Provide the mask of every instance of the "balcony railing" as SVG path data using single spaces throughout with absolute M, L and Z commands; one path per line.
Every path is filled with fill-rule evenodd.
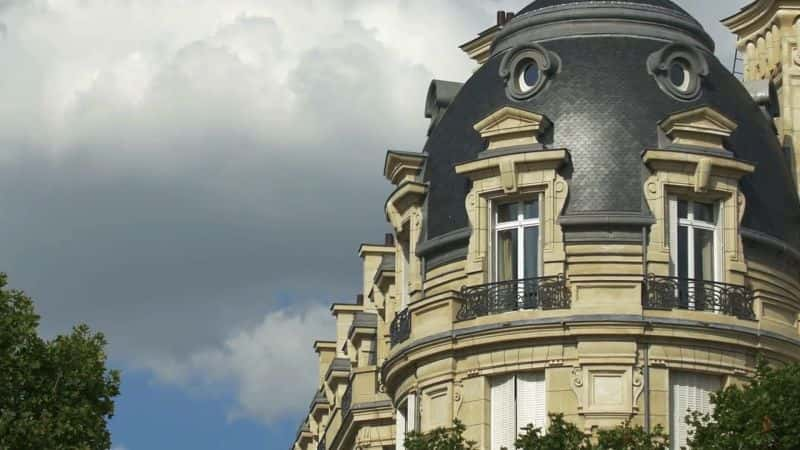
M 411 316 L 409 311 L 407 308 L 402 311 L 398 312 L 392 322 L 390 328 L 390 337 L 392 346 L 396 345 L 405 341 L 410 337 L 411 331 Z
M 566 285 L 566 278 L 562 275 L 551 277 L 543 277 L 505 281 L 461 288 L 462 307 L 457 314 L 458 321 L 469 320 L 478 317 L 520 310 L 539 309 L 547 310 L 562 309 L 569 309 L 571 305 L 571 294 Z
M 703 311 L 714 312 L 731 316 L 746 320 L 755 320 L 754 305 L 754 294 L 751 288 L 710 281 L 671 277 L 664 277 L 651 274 L 646 278 L 643 305 L 644 309 L 667 310 L 680 309 L 694 311 Z
M 352 402 L 352 384 L 349 384 L 342 398 L 341 403 L 341 412 L 342 418 L 345 418 L 348 414 L 350 410 Z

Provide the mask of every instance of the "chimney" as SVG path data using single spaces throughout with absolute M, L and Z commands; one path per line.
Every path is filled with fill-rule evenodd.
M 515 16 L 515 13 L 508 11 L 497 11 L 497 25 L 502 27 L 503 26 Z

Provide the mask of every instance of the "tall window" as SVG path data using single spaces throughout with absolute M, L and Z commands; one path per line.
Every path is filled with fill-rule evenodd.
M 400 284 L 401 310 L 408 306 L 410 297 L 410 246 L 408 240 L 400 240 L 401 252 L 401 271 Z
M 703 281 L 717 281 L 720 264 L 721 245 L 720 240 L 718 204 L 679 199 L 672 197 L 670 201 L 670 219 L 671 265 L 672 275 L 681 279 L 680 300 L 687 309 L 704 309 L 701 304 L 706 291 L 703 287 Z
M 524 373 L 515 375 L 496 377 L 491 380 L 491 450 L 498 450 L 505 447 L 509 449 L 514 448 L 514 443 L 521 430 L 530 424 L 543 429 L 546 427 L 546 398 L 545 377 L 544 373 Z
M 417 431 L 417 413 L 418 409 L 416 403 L 416 394 L 411 394 L 401 403 L 396 412 L 396 438 L 395 447 L 397 450 L 401 450 L 405 448 L 404 443 L 406 433 L 414 431 Z
M 670 372 L 671 420 L 670 442 L 672 449 L 677 450 L 687 446 L 690 428 L 686 422 L 685 417 L 695 411 L 705 414 L 713 413 L 713 406 L 710 402 L 710 394 L 721 388 L 721 378 L 716 376 L 698 373 L 680 372 Z
M 494 233 L 495 259 L 494 264 L 496 281 L 508 281 L 516 279 L 532 278 L 539 276 L 539 252 L 540 234 L 539 230 L 540 218 L 539 199 L 499 204 L 495 207 L 494 225 Z

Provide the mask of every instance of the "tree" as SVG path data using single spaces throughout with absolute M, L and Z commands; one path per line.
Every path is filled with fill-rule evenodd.
M 668 450 L 669 446 L 669 440 L 660 424 L 655 426 L 652 432 L 648 432 L 641 426 L 632 426 L 629 420 L 618 426 L 609 430 L 600 430 L 598 433 L 598 441 L 597 450 Z
M 573 424 L 564 420 L 564 414 L 549 414 L 549 425 L 547 429 L 547 433 L 543 434 L 541 428 L 536 428 L 531 424 L 527 425 L 519 436 L 515 443 L 516 449 L 525 450 L 592 450 L 591 442 L 579 428 Z
M 111 446 L 110 434 L 107 428 L 107 420 L 113 416 L 114 408 L 113 398 L 119 395 L 120 376 L 118 371 L 106 369 L 105 340 L 101 333 L 93 334 L 85 324 L 74 327 L 71 334 L 48 341 L 38 337 L 39 316 L 35 312 L 32 300 L 20 291 L 7 289 L 7 276 L 0 273 L 0 450 L 107 449 Z
M 565 420 L 563 414 L 550 414 L 547 432 L 543 434 L 542 429 L 528 424 L 515 442 L 515 450 L 668 450 L 668 440 L 661 426 L 657 426 L 651 434 L 639 426 L 632 427 L 629 420 L 613 429 L 600 431 L 597 437 L 597 444 L 593 444 L 591 436 L 588 436 L 573 424 Z M 466 427 L 456 420 L 452 428 L 439 428 L 426 434 L 410 433 L 406 436 L 405 446 L 406 450 L 472 450 L 476 448 L 474 442 L 467 441 L 462 437 Z
M 475 442 L 465 440 L 463 434 L 466 428 L 461 422 L 456 419 L 452 428 L 438 428 L 424 434 L 413 432 L 407 434 L 405 441 L 405 450 L 476 450 Z
M 731 386 L 711 396 L 711 401 L 714 406 L 713 414 L 704 414 L 695 413 L 687 417 L 687 422 L 694 430 L 689 439 L 690 447 L 696 450 L 785 450 L 800 449 L 800 364 L 792 364 L 777 369 L 769 367 L 763 360 L 759 365 L 755 376 L 743 387 Z

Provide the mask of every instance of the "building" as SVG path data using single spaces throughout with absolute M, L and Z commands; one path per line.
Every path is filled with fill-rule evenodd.
M 431 121 L 427 143 L 421 152 L 388 151 L 383 174 L 395 188 L 384 207 L 392 232 L 381 245 L 362 245 L 363 291 L 354 303 L 332 305 L 338 340 L 314 344 L 320 361 L 319 384 L 293 449 L 401 449 L 405 430 L 427 431 L 459 419 L 482 450 L 511 446 L 518 429 L 528 423 L 546 427 L 547 412 L 561 413 L 588 433 L 630 419 L 649 428 L 660 423 L 668 429 L 676 449 L 686 441 L 687 429 L 682 419 L 688 409 L 709 410 L 708 392 L 742 381 L 753 372 L 759 354 L 773 361 L 796 361 L 800 353 L 800 217 L 798 152 L 792 142 L 800 140 L 800 0 L 759 0 L 723 22 L 739 37 L 744 82 L 714 57 L 714 42 L 695 19 L 669 0 L 537 0 L 516 14 L 499 13 L 497 24 L 461 47 L 479 66 L 465 84 L 433 80 L 424 109 Z

